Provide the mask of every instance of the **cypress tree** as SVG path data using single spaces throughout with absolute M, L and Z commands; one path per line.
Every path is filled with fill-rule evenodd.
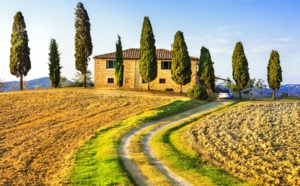
M 280 89 L 280 84 L 282 81 L 282 70 L 280 64 L 280 57 L 278 52 L 273 50 L 271 52 L 269 61 L 267 69 L 267 78 L 269 86 L 273 91 L 272 98 L 275 99 L 275 92 Z
M 150 82 L 154 80 L 157 76 L 157 62 L 156 51 L 154 33 L 153 35 L 152 27 L 150 22 L 149 17 L 145 16 L 144 18 L 143 25 L 140 42 L 140 55 L 139 68 L 141 77 L 144 82 L 148 83 L 148 90 L 150 90 Z
M 248 63 L 244 50 L 243 46 L 241 42 L 237 42 L 232 56 L 232 61 L 233 77 L 239 90 L 239 97 L 241 100 L 241 91 L 246 87 L 248 83 L 250 78 L 249 73 Z
M 76 30 L 75 37 L 75 55 L 74 53 L 75 59 L 76 69 L 81 72 L 81 73 L 83 77 L 83 87 L 86 87 L 86 77 L 88 62 L 91 59 L 88 57 L 92 54 L 93 44 L 92 46 L 92 41 L 90 33 L 90 20 L 87 12 L 84 7 L 84 6 L 80 1 L 77 5 L 75 15 L 75 32 Z
M 118 42 L 116 44 L 116 59 L 115 72 L 116 82 L 118 87 L 122 87 L 123 85 L 123 77 L 124 67 L 123 63 L 122 46 L 121 39 L 119 35 L 118 36 Z
M 208 96 L 210 95 L 210 91 L 214 91 L 215 87 L 215 76 L 214 72 L 213 63 L 211 59 L 210 53 L 208 49 L 202 46 L 201 51 L 199 66 L 199 73 L 200 81 L 199 81 L 201 86 L 204 86 L 207 92 Z
M 49 51 L 50 49 L 49 56 L 49 64 L 48 62 L 49 68 L 49 73 L 51 84 L 54 88 L 57 88 L 59 86 L 60 82 L 60 76 L 61 74 L 60 69 L 62 68 L 60 65 L 60 54 L 58 50 L 58 45 L 55 39 L 51 39 L 50 42 Z
M 26 76 L 31 68 L 30 51 L 28 44 L 29 39 L 27 34 L 25 21 L 23 16 L 21 12 L 17 12 L 15 16 L 14 15 L 14 20 L 12 30 L 11 38 L 10 59 L 10 72 L 11 74 L 17 76 L 15 77 L 20 77 L 20 90 L 23 90 L 23 77 Z
M 191 73 L 192 75 L 191 67 L 191 63 L 190 58 L 188 52 L 187 46 L 185 42 L 183 34 L 181 31 L 177 31 L 174 37 L 174 42 L 172 46 L 172 56 L 171 77 L 176 83 L 180 85 L 180 92 L 182 92 L 182 85 L 186 85 L 187 83 L 191 82 Z

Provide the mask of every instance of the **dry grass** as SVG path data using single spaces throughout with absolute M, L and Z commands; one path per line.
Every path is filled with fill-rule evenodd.
M 221 113 L 215 114 L 199 121 L 197 125 L 188 132 L 188 139 L 193 147 L 201 153 L 203 158 L 210 162 L 222 167 L 230 173 L 243 179 L 259 183 L 265 185 L 300 185 L 300 144 L 299 140 L 300 134 L 300 101 L 288 101 L 286 102 L 265 102 L 247 104 Z
M 77 88 L 72 89 L 60 89 L 56 90 L 52 89 L 46 90 L 29 91 L 0 94 L 0 185 L 36 185 L 51 184 L 53 185 L 64 184 L 65 178 L 69 175 L 75 154 L 79 147 L 90 138 L 105 125 L 113 123 L 135 115 L 149 109 L 163 104 L 168 102 L 173 98 L 167 97 L 162 93 L 152 92 L 136 92 L 119 90 L 85 89 Z

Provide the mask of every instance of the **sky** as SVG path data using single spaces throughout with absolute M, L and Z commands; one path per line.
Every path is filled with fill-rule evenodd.
M 283 82 L 280 84 L 300 84 L 300 1 L 293 0 L 161 0 L 82 0 L 90 18 L 93 49 L 88 69 L 94 71 L 93 56 L 106 53 L 115 52 L 115 45 L 119 34 L 122 40 L 123 49 L 134 48 L 139 48 L 140 38 L 144 16 L 148 16 L 151 22 L 156 41 L 156 48 L 171 49 L 171 45 L 174 41 L 174 35 L 179 30 L 183 32 L 190 56 L 200 57 L 200 51 L 202 46 L 209 49 L 214 66 L 216 76 L 232 79 L 232 54 L 236 43 L 241 41 L 248 61 L 250 77 L 267 81 L 267 66 L 271 51 L 275 50 L 279 51 L 282 70 Z M 71 80 L 76 72 L 74 55 L 75 51 L 74 44 L 75 30 L 74 26 L 75 20 L 75 9 L 78 1 L 70 0 L 54 0 L 48 1 L 26 0 L 0 0 L 1 4 L 0 9 L 0 79 L 8 82 L 20 79 L 10 74 L 9 66 L 10 48 L 10 42 L 14 15 L 20 10 L 24 17 L 28 32 L 31 63 L 32 67 L 25 79 L 29 80 L 48 76 L 49 72 L 48 65 L 48 58 L 50 39 L 54 37 L 59 45 L 61 56 L 62 75 Z

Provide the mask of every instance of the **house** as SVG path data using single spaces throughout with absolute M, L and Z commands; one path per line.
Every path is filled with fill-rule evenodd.
M 171 69 L 172 61 L 171 51 L 166 49 L 157 49 L 156 51 L 158 68 L 157 69 L 157 75 L 156 79 L 150 82 L 150 88 L 154 90 L 169 90 L 173 89 L 176 93 L 180 91 L 180 86 L 173 81 L 171 77 Z M 132 49 L 123 50 L 123 58 L 124 70 L 123 87 L 127 88 L 138 89 L 148 89 L 148 83 L 144 83 L 139 73 L 139 59 L 140 57 L 138 48 L 130 48 Z M 107 86 L 116 87 L 115 78 L 115 60 L 116 52 L 99 55 L 93 57 L 94 61 L 94 81 L 95 87 L 100 87 Z M 199 61 L 198 57 L 190 57 L 191 61 L 192 75 L 191 82 L 186 85 L 182 86 L 182 91 L 187 93 L 187 90 L 193 86 L 198 84 L 197 69 Z

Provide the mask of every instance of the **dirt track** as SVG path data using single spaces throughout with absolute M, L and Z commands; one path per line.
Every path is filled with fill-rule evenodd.
M 44 184 L 59 185 L 64 184 L 65 178 L 69 173 L 75 153 L 81 145 L 98 131 L 100 127 L 135 115 L 153 107 L 169 102 L 170 98 L 163 97 L 141 92 L 112 91 L 77 89 L 64 89 L 54 90 L 48 90 L 28 91 L 5 94 L 0 94 L 0 185 L 46 185 Z

